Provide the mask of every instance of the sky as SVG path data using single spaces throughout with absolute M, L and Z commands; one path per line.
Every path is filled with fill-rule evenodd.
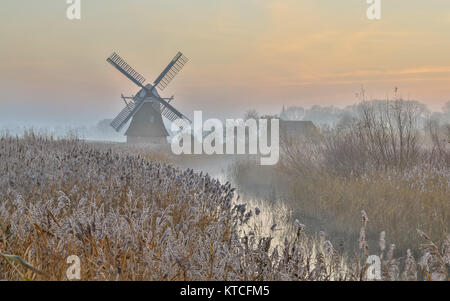
M 112 118 L 124 107 L 119 94 L 131 95 L 137 93 L 138 88 L 105 61 L 112 52 L 117 52 L 151 83 L 179 50 L 191 60 L 162 94 L 166 97 L 175 95 L 174 106 L 187 116 L 193 116 L 193 110 L 203 110 L 206 118 L 241 117 L 247 109 L 255 109 L 264 113 L 279 113 L 283 105 L 292 106 L 332 105 L 342 107 L 356 102 L 355 94 L 364 86 L 367 97 L 381 99 L 392 96 L 397 86 L 403 97 L 421 101 L 434 110 L 439 110 L 450 97 L 450 0 L 381 0 L 381 20 L 369 20 L 365 14 L 369 4 L 364 0 L 244 0 L 81 0 L 81 20 L 68 20 L 66 16 L 67 0 L 1 0 L 0 8 L 0 124 L 92 124 L 104 118 Z

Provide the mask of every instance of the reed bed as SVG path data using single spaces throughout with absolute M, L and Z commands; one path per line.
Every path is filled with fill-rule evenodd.
M 349 254 L 332 244 L 324 232 L 317 237 L 306 235 L 305 226 L 298 221 L 277 225 L 268 222 L 262 212 L 271 209 L 247 204 L 239 199 L 230 183 L 223 184 L 206 174 L 195 173 L 190 169 L 182 170 L 154 159 L 159 156 L 139 151 L 124 151 L 123 146 L 89 144 L 73 138 L 56 140 L 49 137 L 36 135 L 31 132 L 20 138 L 4 135 L 0 140 L 0 280 L 67 280 L 68 256 L 75 255 L 81 259 L 81 280 L 366 280 L 368 249 L 364 232 L 371 225 L 366 214 L 362 211 L 362 228 L 360 232 L 360 252 Z M 384 233 L 380 239 L 380 248 L 374 253 L 381 255 L 382 280 L 447 280 L 450 261 L 450 237 L 446 236 L 441 247 L 434 244 L 426 233 L 419 231 L 423 241 L 423 255 L 416 259 L 410 252 L 399 258 L 394 258 L 393 245 L 386 250 Z

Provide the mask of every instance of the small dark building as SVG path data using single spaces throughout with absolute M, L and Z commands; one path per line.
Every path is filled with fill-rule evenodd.
M 313 123 L 312 121 L 307 121 L 287 120 L 280 120 L 280 137 L 290 137 L 292 138 L 298 136 L 312 136 L 318 133 L 318 129 L 317 128 Z

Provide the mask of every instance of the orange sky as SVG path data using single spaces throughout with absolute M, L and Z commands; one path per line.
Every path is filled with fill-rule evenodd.
M 309 106 L 316 104 L 342 106 L 355 102 L 355 94 L 363 83 L 369 97 L 382 98 L 392 94 L 396 85 L 405 97 L 421 100 L 437 111 L 450 96 L 450 0 L 382 0 L 382 20 L 372 22 L 366 18 L 366 0 L 216 0 L 129 1 L 109 0 L 82 0 L 81 21 L 68 21 L 65 14 L 66 0 L 3 0 L 0 7 L 0 120 L 15 121 L 93 122 L 102 118 L 113 117 L 122 107 L 119 93 L 132 94 L 136 92 L 136 87 L 104 61 L 115 50 L 151 82 L 155 79 L 179 49 L 191 60 L 163 94 L 167 96 L 176 95 L 175 106 L 190 117 L 194 110 L 204 110 L 206 116 L 217 117 L 240 115 L 247 109 L 254 108 L 263 112 L 278 112 L 283 104 Z

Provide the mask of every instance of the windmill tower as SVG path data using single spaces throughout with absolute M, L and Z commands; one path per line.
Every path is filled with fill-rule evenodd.
M 165 127 L 163 120 L 163 116 L 176 124 L 181 128 L 191 122 L 188 118 L 173 107 L 170 103 L 174 98 L 162 98 L 159 94 L 156 88 L 160 90 L 164 90 L 176 75 L 183 67 L 189 61 L 180 51 L 152 84 L 146 83 L 145 78 L 137 72 L 130 66 L 118 55 L 114 53 L 106 60 L 108 62 L 139 87 L 141 88 L 135 96 L 128 97 L 122 96 L 122 98 L 125 103 L 125 107 L 110 124 L 116 131 L 120 131 L 128 122 L 131 118 L 131 122 L 125 133 L 128 143 L 138 143 L 165 144 L 169 135 Z

